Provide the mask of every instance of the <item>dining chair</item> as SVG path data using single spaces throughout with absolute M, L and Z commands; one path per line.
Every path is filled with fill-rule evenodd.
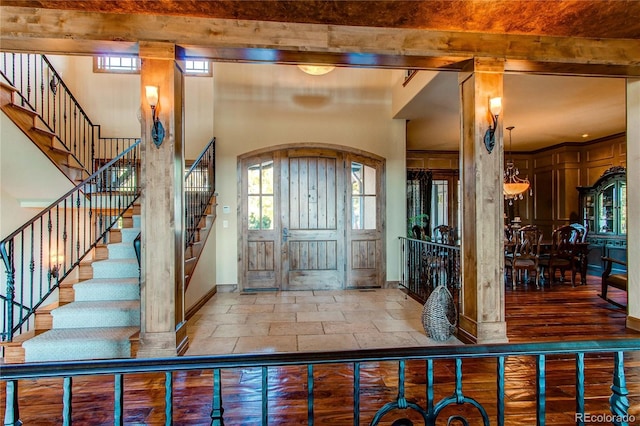
M 512 274 L 512 269 L 513 253 L 515 246 L 517 238 L 516 237 L 517 234 L 514 230 L 510 225 L 504 225 L 504 271 L 505 283 L 509 282 L 511 278 Z
M 548 267 L 550 282 L 554 282 L 556 277 L 556 271 L 560 269 L 560 282 L 564 282 L 565 278 L 565 274 L 567 270 L 571 269 L 571 280 L 572 286 L 575 286 L 575 279 L 578 266 L 578 262 L 576 256 L 576 243 L 578 236 L 578 231 L 570 225 L 565 225 L 554 230 L 552 237 L 552 244 Z
M 511 263 L 511 269 L 512 287 L 515 288 L 517 281 L 523 282 L 522 274 L 524 271 L 526 279 L 530 280 L 530 274 L 534 272 L 536 288 L 539 288 L 540 274 L 539 258 L 540 250 L 540 244 L 542 240 L 542 234 L 537 227 L 533 226 L 520 228 L 518 241 L 515 246 Z
M 575 247 L 574 260 L 578 272 L 580 272 L 581 278 L 581 284 L 586 285 L 586 279 L 588 264 L 589 245 L 587 241 L 588 227 L 579 223 L 572 223 L 569 225 L 576 230 L 576 236 L 574 240 Z
M 449 245 L 455 245 L 455 231 L 453 227 L 446 225 L 439 225 L 434 228 L 433 241 L 439 243 Z
M 576 231 L 575 242 L 579 242 L 582 243 L 586 242 L 586 240 L 588 232 L 588 228 L 585 226 L 579 223 L 571 223 L 570 226 L 573 227 Z

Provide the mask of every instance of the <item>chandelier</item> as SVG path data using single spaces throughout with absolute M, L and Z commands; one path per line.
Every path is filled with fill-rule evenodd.
M 514 199 L 523 199 L 523 194 L 529 189 L 529 195 L 532 195 L 532 189 L 529 180 L 526 178 L 523 179 L 518 176 L 520 172 L 514 165 L 513 157 L 511 131 L 516 127 L 510 126 L 506 128 L 509 132 L 509 150 L 511 153 L 511 158 L 506 161 L 506 168 L 504 172 L 503 187 L 504 196 L 506 200 L 509 200 L 509 205 L 512 205 Z

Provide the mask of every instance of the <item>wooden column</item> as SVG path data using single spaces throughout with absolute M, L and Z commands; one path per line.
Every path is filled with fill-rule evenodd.
M 478 343 L 507 342 L 504 302 L 503 207 L 502 177 L 503 173 L 503 142 L 502 117 L 499 118 L 495 136 L 495 146 L 490 154 L 485 147 L 484 134 L 492 123 L 488 99 L 503 96 L 503 84 L 504 60 L 475 57 L 459 75 L 459 82 L 462 114 L 461 127 L 460 164 L 462 199 L 461 261 L 462 265 L 462 296 L 459 338 L 465 341 Z M 503 108 L 506 103 L 503 98 Z
M 139 52 L 141 60 L 141 104 L 142 126 L 141 171 L 142 198 L 141 205 L 142 256 L 141 275 L 141 325 L 139 357 L 151 357 L 174 356 L 185 350 L 188 342 L 184 320 L 184 271 L 183 198 L 184 167 L 183 130 L 183 75 L 176 62 L 174 44 L 157 42 L 140 42 Z M 158 104 L 156 113 L 165 130 L 165 134 L 162 144 L 157 148 L 151 137 L 152 111 L 147 100 L 145 86 L 158 86 Z
M 628 328 L 640 331 L 640 263 L 636 260 L 640 259 L 640 79 L 627 79 L 627 109 L 627 136 L 626 140 L 627 152 L 627 239 L 628 286 L 628 315 L 626 324 Z

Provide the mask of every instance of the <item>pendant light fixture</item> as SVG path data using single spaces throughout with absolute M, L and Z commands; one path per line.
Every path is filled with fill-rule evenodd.
M 511 159 L 507 159 L 506 168 L 504 172 L 503 187 L 504 196 L 506 200 L 509 200 L 509 205 L 512 205 L 514 199 L 523 199 L 523 194 L 529 189 L 529 195 L 532 195 L 532 189 L 528 178 L 523 179 L 518 176 L 520 172 L 514 165 L 512 146 L 512 138 L 511 133 L 515 126 L 510 126 L 506 128 L 509 132 L 509 150 L 511 155 Z

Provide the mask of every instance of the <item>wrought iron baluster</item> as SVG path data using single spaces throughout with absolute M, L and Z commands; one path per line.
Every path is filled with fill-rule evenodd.
M 268 424 L 268 368 L 263 366 L 261 370 L 262 382 L 262 386 L 261 390 L 262 396 L 262 425 L 267 426 Z
M 31 74 L 30 69 L 31 59 L 31 55 L 27 55 L 26 58 L 26 65 L 27 71 L 26 75 L 27 81 L 26 89 L 27 95 L 27 100 L 30 104 L 31 102 L 31 90 L 32 92 L 31 83 Z
M 114 377 L 114 425 L 122 426 L 124 424 L 123 413 L 124 399 L 123 378 L 123 374 L 115 374 Z
M 40 224 L 39 237 L 40 235 L 40 244 L 39 263 L 40 267 L 38 268 L 40 272 L 39 287 L 39 294 L 43 294 L 44 288 L 44 281 L 45 273 L 43 269 L 45 264 L 44 259 L 44 216 L 38 220 Z
M 68 215 L 67 200 L 69 199 L 65 199 L 63 203 L 63 221 L 62 244 L 62 252 L 58 251 L 56 254 L 56 261 L 60 270 L 59 274 L 65 275 L 67 269 L 66 264 L 68 260 L 67 255 L 68 240 L 67 225 L 68 227 L 67 220 Z M 57 263 L 60 262 L 60 257 L 62 257 L 62 264 Z
M 359 426 L 360 410 L 360 362 L 353 362 L 353 396 L 354 400 L 353 417 L 353 422 L 354 426 Z
M 20 241 L 20 254 L 19 265 L 20 271 L 19 275 L 20 279 L 20 284 L 19 288 L 20 292 L 19 296 L 20 304 L 20 316 L 22 316 L 25 308 L 25 290 L 24 292 L 25 285 L 24 262 L 24 253 L 25 245 L 24 230 L 22 230 L 19 235 Z M 27 330 L 29 329 L 27 324 Z
M 18 426 L 22 425 L 20 418 L 19 409 L 18 380 L 6 380 L 5 404 L 5 408 L 4 425 L 9 426 Z
M 221 373 L 220 369 L 217 368 L 213 370 L 213 396 L 211 416 L 211 426 L 224 426 L 224 422 L 223 417 L 224 409 L 222 406 L 222 392 Z
M 612 393 L 611 397 L 609 399 L 611 413 L 614 415 L 614 425 L 619 426 L 628 426 L 628 420 L 629 416 L 628 409 L 630 405 L 627 396 L 629 392 L 626 386 L 626 382 L 624 370 L 624 354 L 621 350 L 614 353 L 614 362 L 613 383 L 611 387 Z
M 31 289 L 33 289 L 34 283 L 35 264 L 34 253 L 34 228 L 33 222 L 29 228 L 30 239 L 29 250 L 30 255 L 29 270 L 29 285 Z M 33 291 L 30 291 L 30 301 L 29 306 L 34 306 L 34 296 Z
M 426 362 L 426 409 L 427 413 L 433 413 L 434 407 L 434 387 L 435 383 L 434 376 L 434 363 L 433 359 L 427 359 Z
M 40 60 L 40 70 L 41 68 L 40 75 L 40 102 L 41 106 L 40 107 L 41 115 L 44 115 L 45 107 L 45 80 L 46 82 L 45 73 L 44 62 L 41 57 Z M 33 104 L 37 106 L 37 102 Z
M 581 352 L 576 354 L 576 420 L 576 424 L 584 426 L 585 400 L 585 374 L 584 353 Z
M 489 426 L 490 424 L 489 418 L 486 411 L 482 405 L 474 399 L 463 394 L 462 387 L 463 378 L 462 369 L 462 358 L 456 356 L 455 361 L 455 389 L 453 395 L 439 401 L 435 406 L 432 412 L 429 413 L 430 424 L 435 424 L 435 421 L 442 410 L 448 406 L 454 403 L 458 405 L 468 403 L 475 407 L 482 416 L 484 426 Z M 455 420 L 461 421 L 463 425 L 468 426 L 469 424 L 466 418 L 458 415 L 454 415 L 449 418 L 448 422 L 450 423 Z
M 81 194 L 82 196 L 81 190 L 78 190 L 76 197 L 77 230 L 76 236 L 77 234 L 76 248 L 75 246 L 76 252 L 75 256 L 76 261 L 80 261 L 81 239 L 80 235 L 81 225 L 81 217 L 80 213 L 81 207 Z
M 72 377 L 64 377 L 63 382 L 63 410 L 62 421 L 64 426 L 68 426 L 72 424 Z
M 499 356 L 497 360 L 497 422 L 498 426 L 504 426 L 505 406 L 505 356 Z
M 542 426 L 545 424 L 546 402 L 546 377 L 545 356 L 540 353 L 537 357 L 536 367 L 537 379 L 536 384 L 537 382 L 536 413 L 537 426 Z
M 4 325 L 2 339 L 3 341 L 12 342 L 14 334 L 14 309 L 13 309 L 15 301 L 15 277 L 14 254 L 14 240 L 12 238 L 0 245 L 0 251 L 3 261 L 7 278 L 6 289 L 5 312 L 5 318 L 3 318 Z
M 165 373 L 165 426 L 171 426 L 173 423 L 173 373 L 169 371 Z
M 307 367 L 307 423 L 309 426 L 313 426 L 314 422 L 314 385 L 313 364 L 308 364 Z

